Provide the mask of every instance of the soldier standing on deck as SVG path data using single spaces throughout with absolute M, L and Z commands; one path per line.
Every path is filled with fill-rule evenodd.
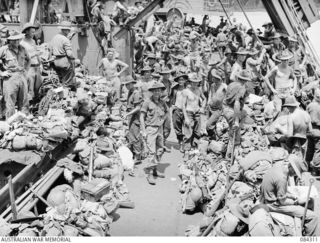
M 74 87 L 74 79 L 75 73 L 74 69 L 73 60 L 75 59 L 73 54 L 70 40 L 68 37 L 72 29 L 70 22 L 66 21 L 62 21 L 58 28 L 62 31 L 54 36 L 50 43 L 52 50 L 52 55 L 55 56 L 54 66 L 57 73 L 62 84 L 67 86 Z
M 6 111 L 5 115 L 7 119 L 15 113 L 15 106 L 18 102 L 18 110 L 23 112 L 28 113 L 29 106 L 28 97 L 28 89 L 26 73 L 28 72 L 30 65 L 30 58 L 28 53 L 24 47 L 20 45 L 21 39 L 25 36 L 15 31 L 8 37 L 8 44 L 0 48 L 0 58 L 3 64 L 3 71 L 0 72 L 0 75 L 3 79 L 3 92 L 5 101 Z
M 22 33 L 25 33 L 25 37 L 21 42 L 20 44 L 26 49 L 31 59 L 31 65 L 27 75 L 28 77 L 28 82 L 29 100 L 31 100 L 38 96 L 38 92 L 42 84 L 42 79 L 40 71 L 40 57 L 39 57 L 37 49 L 35 40 L 33 38 L 35 34 L 36 27 L 32 24 L 30 23 L 26 23 L 22 29 Z

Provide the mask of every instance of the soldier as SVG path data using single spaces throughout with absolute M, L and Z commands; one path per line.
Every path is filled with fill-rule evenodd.
M 117 59 L 115 59 L 115 53 L 114 49 L 108 49 L 106 55 L 106 57 L 102 59 L 98 65 L 98 69 L 102 68 L 103 70 L 103 75 L 107 80 L 115 91 L 117 96 L 115 97 L 118 99 L 120 98 L 120 94 L 121 82 L 119 77 L 124 71 L 128 69 L 129 65 Z
M 310 168 L 313 175 L 319 176 L 320 174 L 320 90 L 318 87 L 314 92 L 314 98 L 312 102 L 307 106 L 307 111 L 309 114 L 311 118 L 312 129 L 311 132 L 311 136 L 308 137 L 308 148 L 306 156 L 306 161 L 310 163 L 311 162 Z
M 188 80 L 188 75 L 184 74 L 179 74 L 175 77 L 174 81 L 177 82 L 177 86 L 176 84 L 172 89 L 172 105 L 173 103 L 172 117 L 173 125 L 177 138 L 180 148 L 180 152 L 184 152 L 183 145 L 183 136 L 182 129 L 184 120 L 183 109 L 183 99 L 184 101 L 183 93 L 185 86 L 186 80 Z
M 235 63 L 233 65 L 231 71 L 230 77 L 230 81 L 232 82 L 236 81 L 236 75 L 242 71 L 243 70 L 243 66 L 245 61 L 248 54 L 248 51 L 243 48 L 238 48 L 240 49 L 236 52 L 237 56 L 237 59 Z
M 236 77 L 236 81 L 230 84 L 227 88 L 226 94 L 223 105 L 223 114 L 227 121 L 229 125 L 229 140 L 227 154 L 230 158 L 232 152 L 232 148 L 235 146 L 240 145 L 241 140 L 240 133 L 240 124 L 245 116 L 245 112 L 243 110 L 244 103 L 246 98 L 248 94 L 245 86 L 246 82 L 250 81 L 250 72 L 244 70 L 238 73 Z
M 36 27 L 32 24 L 30 23 L 26 23 L 22 29 L 22 33 L 25 33 L 25 38 L 22 40 L 20 44 L 26 49 L 31 59 L 31 65 L 27 75 L 28 76 L 29 100 L 31 100 L 38 96 L 38 92 L 42 84 L 42 79 L 40 71 L 40 64 L 41 62 L 38 53 L 37 49 L 36 44 L 33 38 L 35 34 Z
M 183 102 L 183 108 L 184 122 L 183 129 L 184 141 L 185 159 L 187 159 L 189 155 L 190 150 L 196 147 L 200 136 L 200 113 L 204 112 L 206 104 L 206 100 L 199 86 L 202 80 L 196 73 L 192 73 L 189 77 L 190 84 L 183 92 L 184 99 Z
M 304 215 L 304 209 L 303 204 L 308 203 L 301 197 L 299 198 L 288 192 L 288 180 L 289 176 L 298 176 L 301 180 L 301 172 L 302 170 L 301 165 L 298 161 L 294 161 L 288 158 L 288 154 L 285 150 L 278 148 L 272 152 L 273 165 L 266 173 L 263 177 L 261 188 L 261 202 L 266 205 L 270 212 L 275 212 L 295 217 L 302 218 L 305 214 L 305 221 L 303 226 L 305 231 L 305 235 L 310 236 L 315 236 L 317 232 L 318 224 L 318 216 L 312 211 L 308 209 Z M 289 159 L 289 163 L 287 162 Z
M 220 72 L 215 69 L 213 69 L 210 74 L 211 74 L 212 79 L 211 77 L 210 83 L 212 81 L 210 85 L 208 101 L 208 106 L 210 113 L 210 117 L 207 122 L 206 127 L 207 132 L 209 136 L 213 136 L 214 134 L 214 130 L 215 126 L 219 119 L 222 114 L 222 104 L 226 93 L 227 87 L 227 86 L 222 80 L 222 76 L 221 72 Z
M 19 44 L 24 36 L 24 35 L 18 32 L 14 31 L 8 38 L 8 44 L 0 48 L 0 58 L 3 64 L 3 70 L 0 75 L 3 79 L 3 92 L 5 101 L 6 111 L 6 120 L 15 113 L 15 106 L 18 102 L 18 110 L 23 112 L 28 113 L 29 106 L 28 97 L 28 89 L 26 73 L 27 73 L 30 67 L 30 57 L 28 53 L 24 47 Z
M 148 174 L 147 177 L 149 184 L 154 185 L 157 183 L 154 179 L 154 176 L 159 177 L 164 177 L 164 175 L 157 170 L 157 166 L 160 162 L 164 149 L 163 125 L 165 121 L 166 115 L 168 108 L 165 103 L 161 98 L 161 93 L 165 90 L 165 86 L 161 83 L 158 82 L 148 89 L 152 94 L 150 99 L 144 101 L 142 105 L 140 119 L 142 135 L 146 142 L 147 149 L 149 150 L 148 159 L 149 164 L 145 167 Z
M 75 86 L 74 79 L 75 74 L 74 69 L 73 60 L 75 59 L 74 57 L 70 40 L 68 37 L 72 29 L 70 22 L 66 21 L 62 21 L 59 27 L 60 33 L 56 34 L 51 41 L 50 44 L 53 56 L 55 56 L 54 65 L 56 71 L 62 84 L 68 86 L 73 87 Z

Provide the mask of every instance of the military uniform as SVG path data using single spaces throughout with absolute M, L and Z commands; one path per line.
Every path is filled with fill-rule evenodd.
M 0 48 L 0 58 L 3 64 L 3 70 L 10 72 L 10 77 L 3 77 L 3 91 L 5 102 L 6 111 L 5 115 L 7 119 L 15 113 L 15 106 L 18 101 L 18 111 L 28 112 L 29 105 L 28 98 L 28 86 L 27 82 L 26 71 L 28 71 L 30 64 L 30 58 L 28 53 L 23 46 L 19 45 L 17 51 L 17 52 L 9 47 L 9 45 L 6 45 Z

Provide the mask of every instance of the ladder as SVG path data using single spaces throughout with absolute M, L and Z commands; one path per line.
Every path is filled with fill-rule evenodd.
M 310 56 L 313 62 L 313 63 L 316 67 L 318 70 L 320 67 L 320 60 L 319 56 L 315 50 L 314 47 L 310 41 L 306 31 L 305 26 L 306 23 L 303 23 L 303 19 L 304 13 L 303 15 L 302 9 L 299 2 L 296 0 L 288 0 L 286 1 L 288 8 L 289 6 L 289 12 L 286 14 L 290 15 L 292 20 L 293 20 L 293 24 L 299 37 L 300 44 L 302 44 Z

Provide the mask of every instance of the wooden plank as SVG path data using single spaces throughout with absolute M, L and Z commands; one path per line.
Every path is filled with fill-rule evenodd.
M 154 0 L 142 11 L 133 19 L 130 21 L 122 28 L 115 34 L 113 38 L 116 40 L 120 39 L 122 37 L 126 34 L 128 30 L 140 21 L 148 14 L 158 6 L 156 5 L 161 5 L 166 0 Z
M 61 158 L 65 157 L 69 152 L 70 154 L 71 147 L 76 144 L 64 141 L 58 145 L 55 149 L 47 153 L 44 157 L 40 162 L 35 164 L 31 164 L 27 166 L 17 175 L 12 180 L 14 188 L 14 194 L 18 196 L 24 192 L 24 188 L 29 185 L 30 182 L 34 182 L 40 178 L 42 174 L 47 173 L 51 168 L 55 166 L 55 162 Z M 9 197 L 9 188 L 7 183 L 0 191 L 0 212 L 3 212 L 10 202 Z
M 15 201 L 15 197 L 14 193 L 12 180 L 12 176 L 10 175 L 8 178 L 9 191 L 10 197 L 11 206 L 12 212 L 12 216 L 13 220 L 16 220 L 17 218 L 17 213 Z

